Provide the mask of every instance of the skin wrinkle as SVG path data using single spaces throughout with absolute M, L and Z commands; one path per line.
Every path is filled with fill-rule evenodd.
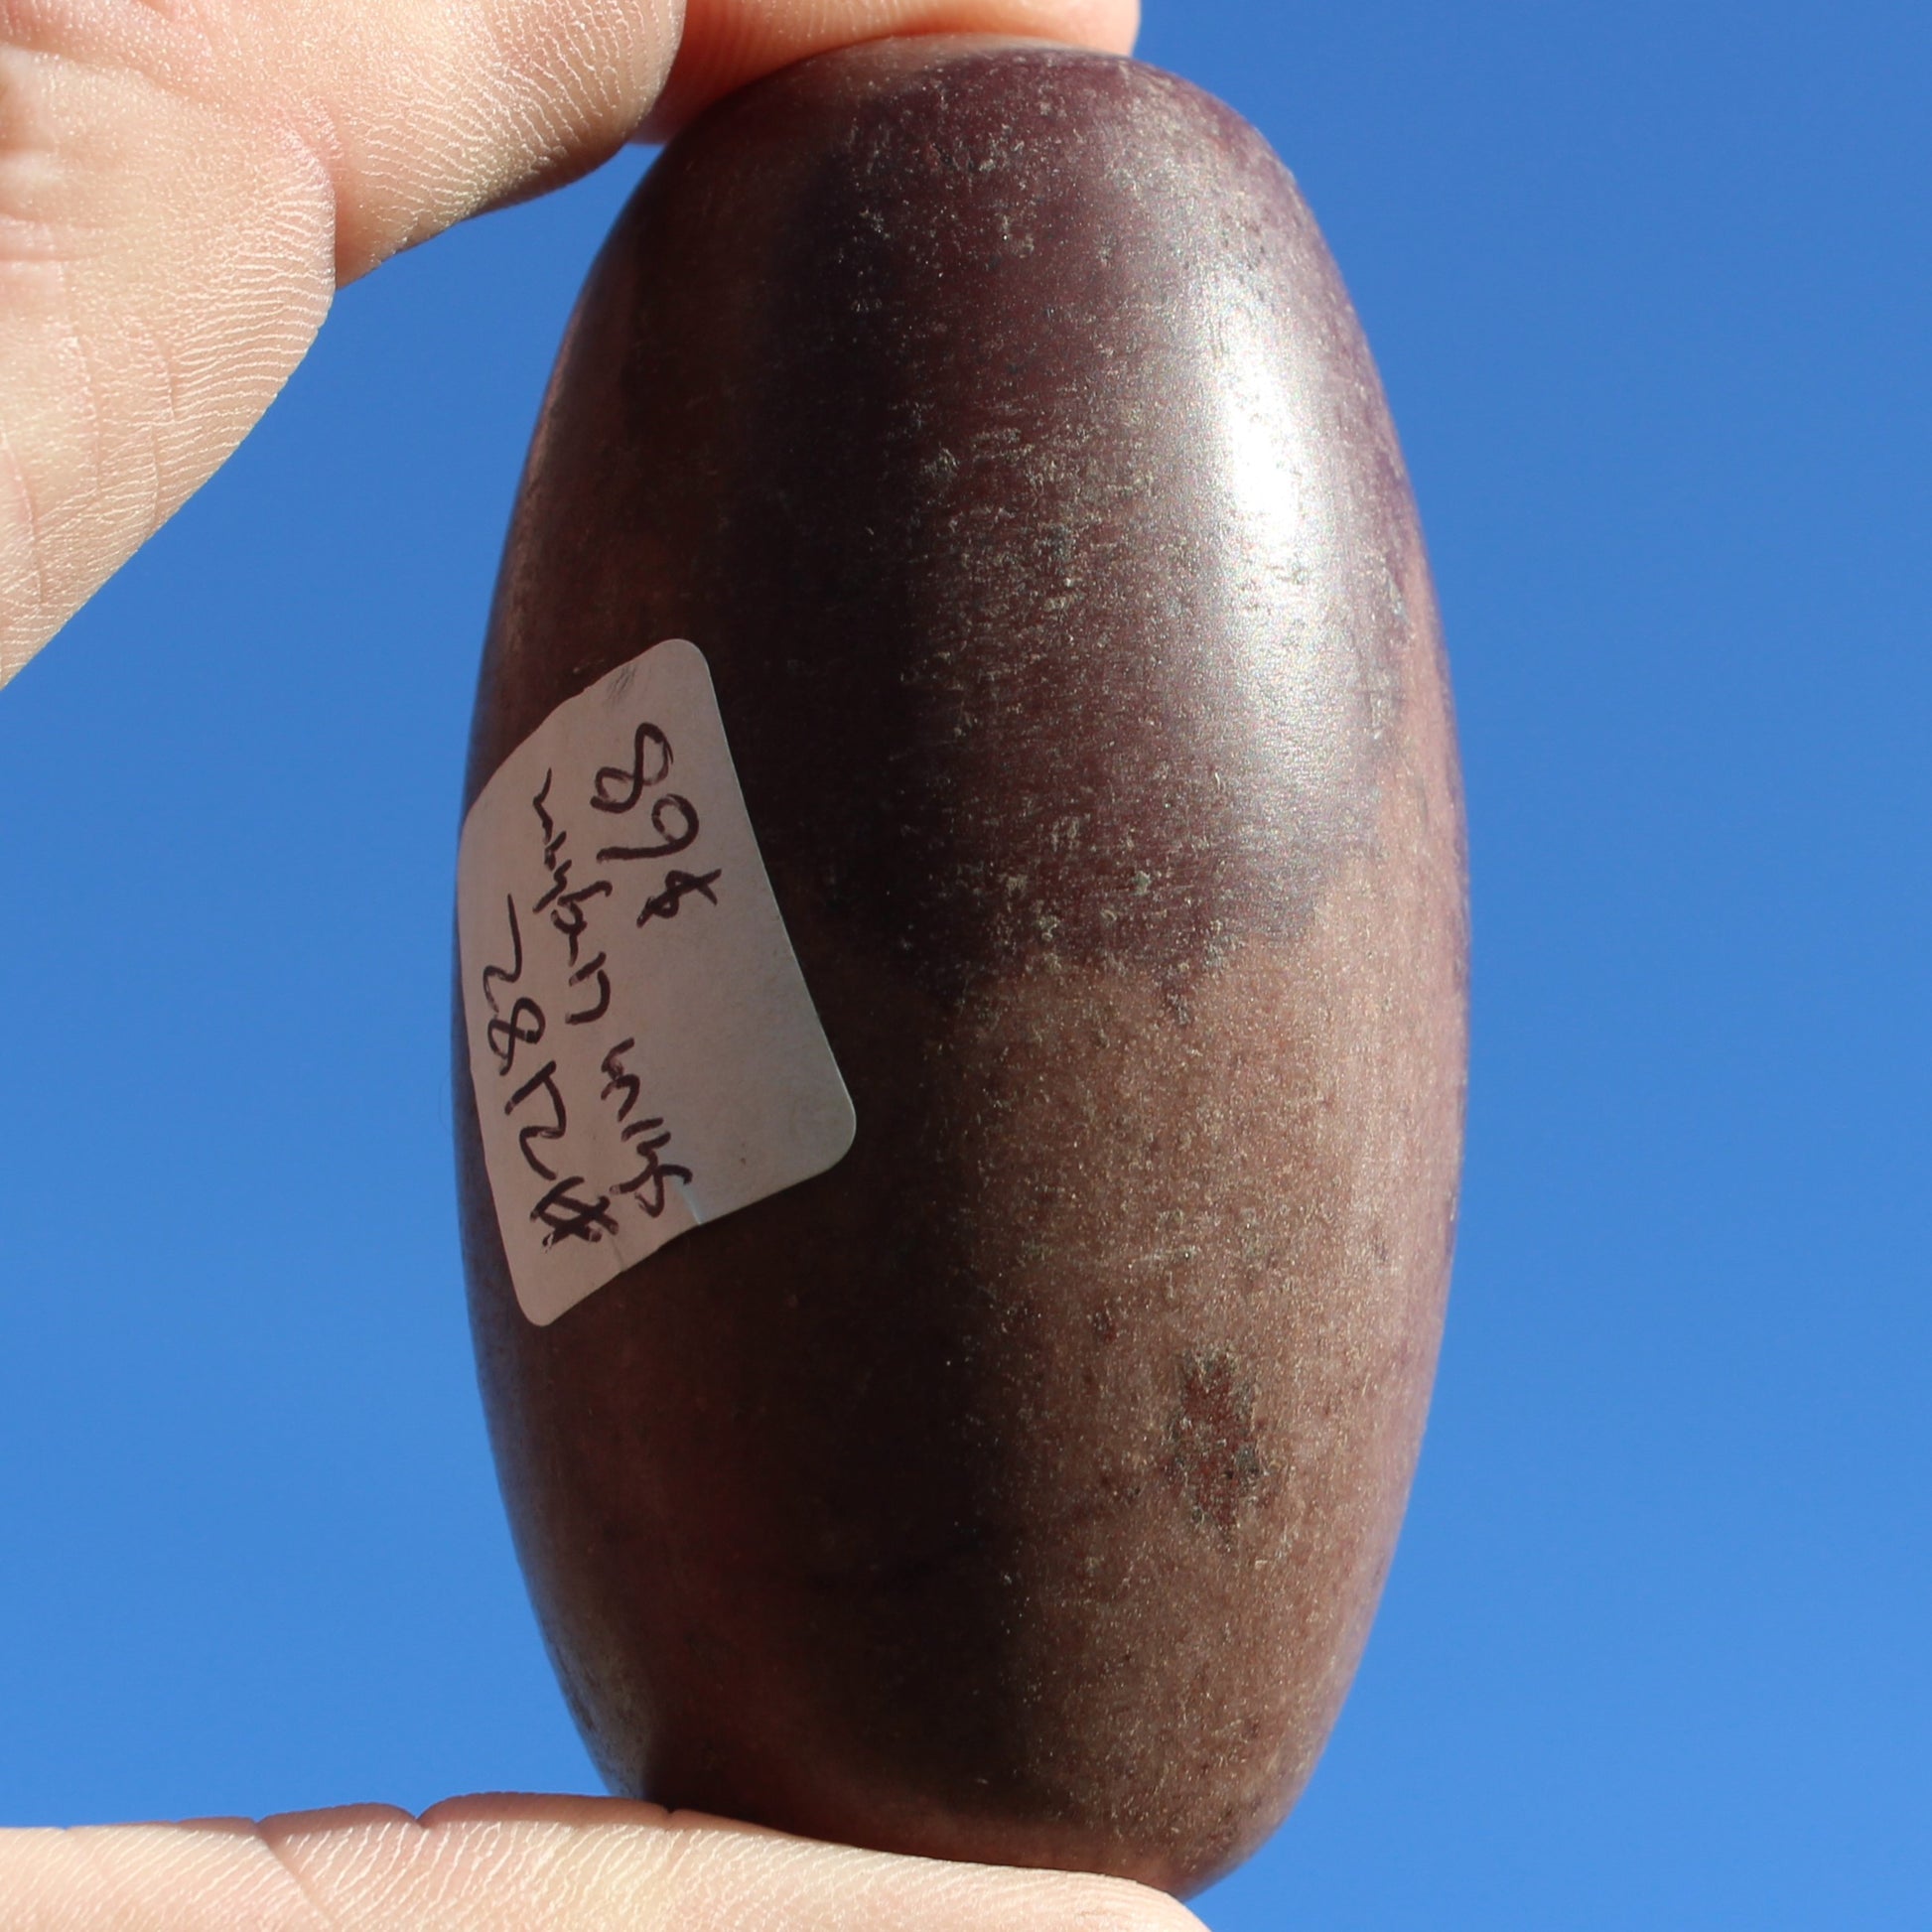
M 169 428 L 183 421 L 182 394 L 175 359 L 160 332 L 137 315 L 129 318 L 124 335 L 130 354 L 145 348 L 150 351 L 150 375 L 157 374 L 167 396 L 164 404 L 146 426 L 140 444 L 147 460 L 138 490 L 129 483 L 136 512 L 132 519 L 152 531 L 163 521 L 166 478 L 172 466 L 163 448 Z M 102 420 L 96 397 L 95 419 Z
M 31 483 L 15 450 L 13 432 L 0 420 L 0 469 L 4 470 L 8 486 L 9 512 L 0 525 L 0 531 L 24 525 L 24 541 L 10 541 L 0 534 L 0 559 L 24 552 L 25 568 L 33 577 L 31 597 L 34 605 L 44 608 L 48 602 L 44 563 L 45 546 L 40 531 L 38 509 Z M 0 581 L 0 597 L 7 597 L 7 586 Z M 0 658 L 0 681 L 4 681 L 5 663 Z
M 6 432 L 34 517 L 5 526 L 0 669 L 12 670 L 100 569 L 86 554 L 108 536 L 131 550 L 193 487 L 266 403 L 313 334 L 327 300 L 308 241 L 331 203 L 317 198 L 312 164 L 288 165 L 296 150 L 199 102 L 164 94 L 139 72 L 111 66 L 100 71 L 42 56 L 14 57 L 7 128 L 17 157 L 29 142 L 57 159 L 24 183 L 17 168 L 0 169 L 0 194 L 39 221 L 54 245 L 37 295 L 25 301 L 18 274 L 0 320 L 0 370 L 38 370 L 39 381 L 6 385 Z M 174 278 L 152 272 L 171 256 L 180 266 Z
M 43 1856 L 16 1861 L 25 1867 L 5 1890 L 13 1909 L 28 1912 L 22 1932 L 106 1932 L 106 1928 L 126 1928 L 128 1932 L 194 1931 L 308 1932 L 322 1921 L 271 1860 L 252 1859 L 245 1869 L 222 1870 L 223 1863 L 234 1864 L 236 1843 L 254 1843 L 257 1854 L 263 1851 L 252 1830 L 206 1826 L 192 1830 L 168 1827 L 96 1828 L 16 1834 L 23 1851 Z M 157 1892 L 171 1899 L 173 1909 L 160 1918 L 149 1907 Z M 277 1908 L 278 1896 L 299 1904 L 299 1920 Z
M 1119 1881 L 894 1860 L 842 1848 L 812 1846 L 775 1834 L 610 1801 L 470 1801 L 413 1819 L 374 1811 L 305 1816 L 278 1847 L 283 1862 L 335 1924 L 364 1932 L 392 1926 L 423 1932 L 461 1925 L 469 1932 L 546 1924 L 688 1932 L 755 1932 L 758 1927 L 839 1926 L 842 1932 L 884 1932 L 905 1926 L 944 1932 L 1114 1928 L 1116 1932 L 1178 1932 L 1197 1923 L 1176 1904 Z M 278 1820 L 263 1831 L 276 1844 Z M 313 1839 L 316 1857 L 300 1849 Z
M 283 1829 L 288 1820 L 266 1820 L 256 1829 L 280 1866 L 285 1869 L 322 1918 L 332 1928 L 348 1926 L 356 1921 L 379 1923 L 389 1895 L 396 1889 L 394 1877 L 383 1869 L 391 1862 L 370 1854 L 371 1849 L 380 1855 L 393 1828 L 377 1824 L 374 1847 L 362 1846 L 353 1920 L 345 1917 L 331 1898 L 331 1863 L 326 1854 L 314 1863 L 301 1857 L 305 1833 Z
M 318 1925 L 330 1932 L 337 1932 L 343 1922 L 322 1897 L 318 1896 L 302 1872 L 286 1854 L 285 1847 L 269 1834 L 266 1824 L 253 1824 L 251 1834 L 308 1907 Z
M 68 405 L 81 416 L 81 440 L 86 454 L 86 487 L 99 497 L 107 494 L 102 460 L 102 429 L 94 361 L 77 317 L 71 264 L 60 260 L 56 266 L 60 360 L 64 368 L 78 373 L 78 398 Z M 56 505 L 35 516 L 35 532 L 42 542 L 63 540 L 63 524 L 77 512 L 68 505 Z

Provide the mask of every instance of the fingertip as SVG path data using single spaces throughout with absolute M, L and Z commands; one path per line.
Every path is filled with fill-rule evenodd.
M 396 1806 L 379 1803 L 364 1803 L 274 1814 L 261 1819 L 259 1833 L 266 1838 L 294 1838 L 329 1833 L 374 1832 L 398 1826 L 414 1826 L 417 1822 L 413 1814 Z M 207 1821 L 197 1821 L 197 1829 L 207 1829 Z
M 422 1813 L 419 1821 L 425 1829 L 509 1824 L 627 1827 L 657 1832 L 673 1821 L 662 1806 L 609 1796 L 508 1791 L 466 1794 L 441 1801 Z
M 838 0 L 832 4 L 784 5 L 767 0 L 687 0 L 683 34 L 669 77 L 636 137 L 651 142 L 667 140 L 714 101 L 763 75 L 823 51 L 880 38 L 949 34 L 1007 35 L 1124 55 L 1131 52 L 1139 27 L 1140 0 Z

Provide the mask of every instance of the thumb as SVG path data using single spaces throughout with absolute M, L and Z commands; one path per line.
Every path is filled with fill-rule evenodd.
M 7 1924 L 32 1932 L 1202 1932 L 1196 1920 L 1173 1900 L 1124 1880 L 904 1859 L 802 1841 L 728 1823 L 610 1799 L 485 1797 L 452 1801 L 417 1819 L 382 1806 L 291 1815 L 253 1825 L 244 1821 L 0 1833 L 0 1896 L 10 1900 Z

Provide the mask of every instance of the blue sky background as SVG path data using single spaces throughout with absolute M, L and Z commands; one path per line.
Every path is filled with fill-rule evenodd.
M 1449 622 L 1468 771 L 1476 911 L 1475 1047 L 1464 1228 L 1438 1401 L 1402 1550 L 1358 1685 L 1308 1799 L 1271 1848 L 1202 1905 L 1212 1928 L 1914 1928 L 1932 1925 L 1932 1267 L 1928 1263 L 1932 517 L 1932 19 L 1919 1 L 1639 0 L 1608 6 L 1361 0 L 1327 8 L 1152 0 L 1144 53 L 1231 99 L 1276 142 L 1322 219 L 1376 346 L 1412 463 Z M 471 1375 L 450 1181 L 445 1003 L 458 781 L 476 654 L 522 448 L 568 303 L 641 157 L 564 196 L 473 225 L 346 293 L 313 356 L 243 452 L 0 701 L 0 1819 L 19 1824 L 434 1798 L 471 1787 L 591 1787 L 508 1552 Z

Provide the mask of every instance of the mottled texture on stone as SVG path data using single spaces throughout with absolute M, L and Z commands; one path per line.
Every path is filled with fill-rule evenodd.
M 482 674 L 469 792 L 562 700 L 657 638 L 688 635 L 705 649 L 774 890 L 859 1113 L 855 1149 L 833 1172 L 681 1238 L 543 1329 L 517 1311 L 485 1190 L 465 1056 L 456 1066 L 467 1246 L 482 1378 L 518 1548 L 572 1708 L 616 1788 L 818 1835 L 933 1855 L 1106 1868 L 1188 1890 L 1252 1850 L 1306 1782 L 1347 1686 L 1389 1562 L 1423 1425 L 1452 1239 L 1463 1065 L 1464 879 L 1453 737 L 1430 581 L 1401 459 L 1367 350 L 1311 217 L 1260 137 L 1194 88 L 1136 64 L 1027 45 L 889 41 L 806 63 L 718 106 L 665 153 L 614 232 L 573 323 L 529 460 Z

